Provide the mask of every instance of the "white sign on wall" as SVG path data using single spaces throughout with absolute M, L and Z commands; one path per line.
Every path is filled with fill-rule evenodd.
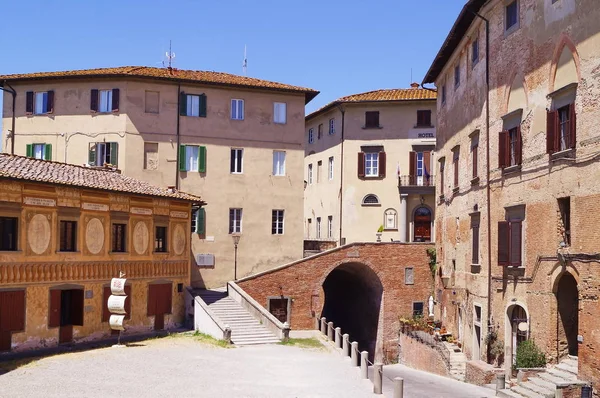
M 215 262 L 215 258 L 214 254 L 196 254 L 196 262 L 198 266 L 214 266 Z

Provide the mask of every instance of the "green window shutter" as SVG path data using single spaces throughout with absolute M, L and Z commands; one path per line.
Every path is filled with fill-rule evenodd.
M 114 142 L 110 143 L 110 163 L 115 166 L 119 165 L 118 164 L 118 143 Z
M 27 144 L 26 147 L 26 156 L 29 157 L 33 157 L 33 145 L 31 144 Z
M 89 143 L 88 158 L 88 164 L 92 165 L 96 165 L 96 143 Z
M 185 93 L 181 91 L 180 96 L 180 115 L 182 116 L 186 116 L 187 114 L 187 97 Z
M 199 166 L 198 170 L 201 174 L 206 172 L 206 147 L 204 146 L 200 146 L 199 149 L 199 159 L 198 166 Z
M 44 150 L 45 148 L 44 159 L 47 160 L 52 160 L 52 145 L 50 144 L 45 144 Z
M 196 231 L 194 231 L 198 234 L 203 235 L 205 234 L 205 226 L 206 220 L 205 209 L 200 207 L 196 213 Z
M 199 97 L 199 116 L 202 117 L 206 117 L 207 115 L 207 98 L 205 94 L 201 94 Z
M 187 171 L 186 164 L 186 146 L 184 145 L 180 145 L 179 150 L 179 171 Z

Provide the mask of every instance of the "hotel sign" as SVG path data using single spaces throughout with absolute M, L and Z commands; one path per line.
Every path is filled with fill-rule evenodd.
M 52 207 L 56 206 L 56 200 L 53 199 L 43 198 L 26 197 L 23 199 L 23 203 L 28 205 L 39 206 Z

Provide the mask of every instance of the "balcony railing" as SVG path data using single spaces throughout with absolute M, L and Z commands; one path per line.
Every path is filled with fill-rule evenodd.
M 424 176 L 408 175 L 398 176 L 399 180 L 399 186 L 413 186 L 434 187 L 435 185 L 435 175 Z

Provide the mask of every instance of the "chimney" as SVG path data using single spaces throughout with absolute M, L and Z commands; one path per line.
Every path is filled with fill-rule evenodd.
M 175 186 L 168 186 L 168 192 L 172 194 L 176 192 L 176 190 Z
M 420 84 L 419 86 L 419 83 L 414 82 L 410 84 L 411 88 L 414 89 L 419 88 Z

